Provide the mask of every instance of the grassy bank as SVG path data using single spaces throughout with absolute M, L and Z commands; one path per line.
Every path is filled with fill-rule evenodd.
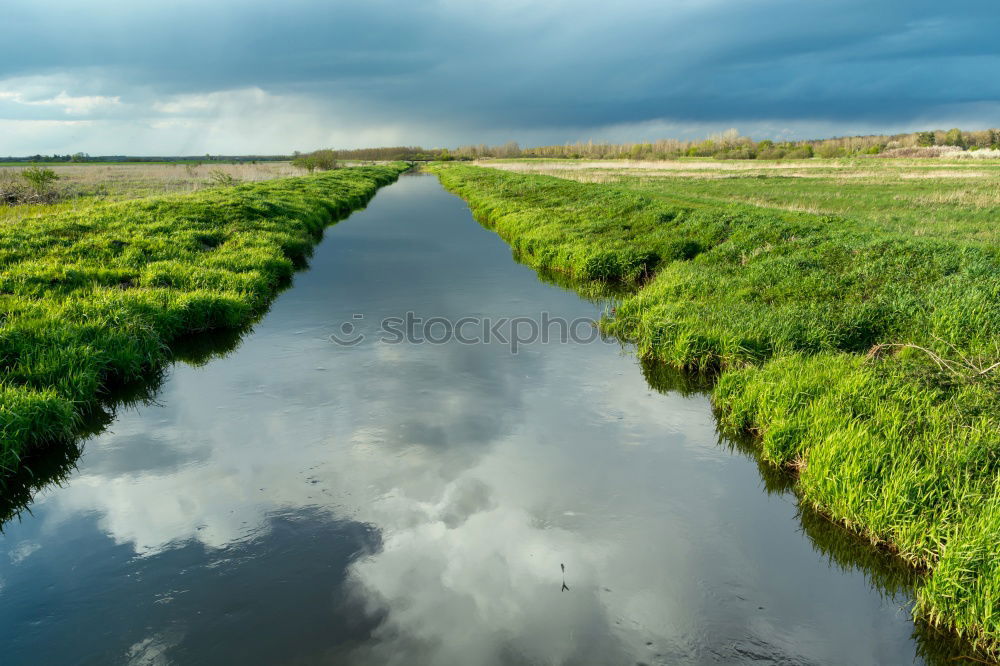
M 726 428 L 757 433 L 761 459 L 797 471 L 797 490 L 803 502 L 890 549 L 921 570 L 915 613 L 932 624 L 957 632 L 994 657 L 1000 644 L 1000 558 L 995 550 L 1000 532 L 1000 408 L 997 404 L 1000 352 L 1000 250 L 980 234 L 929 231 L 919 234 L 860 216 L 826 215 L 765 208 L 614 185 L 581 183 L 559 178 L 463 166 L 434 167 L 444 185 L 467 200 L 478 217 L 511 244 L 520 260 L 540 269 L 562 271 L 579 279 L 623 282 L 635 288 L 604 325 L 611 332 L 637 343 L 641 356 L 695 372 L 719 374 L 713 393 Z
M 14 471 L 33 448 L 78 435 L 83 415 L 94 409 L 115 385 L 136 380 L 161 367 L 172 358 L 171 346 L 192 332 L 243 327 L 263 311 L 332 221 L 365 204 L 379 187 L 394 181 L 404 165 L 339 170 L 305 178 L 294 178 L 208 190 L 198 193 L 46 211 L 36 209 L 31 216 L 0 222 L 0 458 L 3 470 Z
M 880 232 L 891 230 L 909 234 L 1000 242 L 1000 230 L 995 223 L 1000 202 L 1000 160 L 866 159 L 804 160 L 774 162 L 691 159 L 654 162 L 622 162 L 575 160 L 547 161 L 494 161 L 482 163 L 496 168 L 595 183 L 613 184 L 651 196 L 689 205 L 743 203 L 779 210 L 846 217 L 858 224 L 875 224 Z

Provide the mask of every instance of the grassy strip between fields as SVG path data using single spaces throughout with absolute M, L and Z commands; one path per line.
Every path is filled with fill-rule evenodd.
M 14 471 L 31 449 L 60 440 L 71 440 L 78 432 L 81 416 L 95 407 L 114 385 L 134 381 L 169 362 L 172 343 L 193 332 L 246 326 L 264 310 L 332 221 L 365 204 L 379 187 L 394 181 L 406 165 L 398 165 L 346 169 L 313 176 L 214 189 L 189 195 L 166 196 L 37 215 L 0 225 L 0 469 Z
M 443 185 L 468 201 L 477 217 L 510 243 L 519 259 L 539 269 L 562 271 L 581 279 L 631 283 L 636 288 L 603 325 L 610 332 L 636 343 L 642 356 L 688 370 L 721 373 L 712 393 L 725 428 L 757 433 L 763 460 L 796 470 L 798 492 L 805 503 L 889 548 L 925 573 L 916 591 L 915 615 L 937 626 L 955 631 L 995 658 L 1000 652 L 1000 373 L 1000 279 L 999 248 L 978 242 L 881 232 L 864 222 L 721 203 L 687 204 L 622 188 L 473 167 L 433 166 Z

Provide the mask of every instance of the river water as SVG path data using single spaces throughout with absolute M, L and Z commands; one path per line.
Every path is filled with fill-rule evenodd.
M 427 175 L 408 175 L 379 192 L 367 209 L 328 229 L 309 265 L 234 351 L 199 365 L 179 363 L 171 368 L 151 403 L 123 409 L 103 432 L 87 441 L 77 467 L 61 484 L 49 485 L 0 535 L 0 662 L 7 664 L 699 664 L 703 663 L 822 664 L 921 663 L 905 590 L 875 555 L 814 516 L 801 515 L 794 497 L 718 434 L 708 398 L 666 377 L 648 382 L 635 358 L 614 342 L 597 340 L 586 323 L 607 307 L 540 280 L 532 270 L 515 262 L 503 241 L 474 222 L 465 204 Z M 545 316 L 557 322 L 548 342 L 525 342 L 513 354 L 506 327 L 483 343 L 480 323 L 523 316 L 519 336 Z M 409 340 L 383 330 L 381 321 L 411 313 Z M 467 321 L 459 339 L 433 317 Z M 572 340 L 559 340 L 559 319 L 576 323 Z

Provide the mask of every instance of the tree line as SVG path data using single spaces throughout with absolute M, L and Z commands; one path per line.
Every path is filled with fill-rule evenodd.
M 197 156 L 91 156 L 85 153 L 46 156 L 0 157 L 0 162 L 227 162 L 290 161 L 308 171 L 333 169 L 345 162 L 434 161 L 517 158 L 617 159 L 651 160 L 684 157 L 710 157 L 718 159 L 799 159 L 815 157 L 829 158 L 877 155 L 893 151 L 905 155 L 907 149 L 940 147 L 971 151 L 1000 149 L 1000 128 L 969 131 L 953 128 L 948 130 L 931 130 L 901 134 L 838 137 L 823 139 L 777 141 L 770 139 L 757 140 L 741 135 L 735 128 L 700 140 L 662 139 L 650 142 L 616 143 L 590 141 L 522 148 L 516 141 L 492 146 L 486 144 L 466 145 L 455 148 L 426 148 L 418 146 L 377 147 L 354 149 L 326 149 L 305 153 L 295 152 L 291 155 Z
M 639 160 L 671 159 L 681 157 L 710 157 L 718 159 L 780 159 L 829 158 L 876 155 L 892 150 L 938 146 L 973 151 L 985 149 L 1000 150 L 1000 130 L 992 129 L 969 131 L 953 128 L 949 130 L 934 130 L 900 134 L 839 137 L 822 139 L 778 141 L 770 139 L 756 140 L 742 135 L 734 129 L 699 140 L 662 139 L 650 142 L 616 143 L 590 141 L 522 148 L 516 141 L 494 146 L 483 144 L 429 149 L 417 146 L 408 146 L 318 151 L 300 157 L 308 160 L 308 156 L 323 153 L 323 159 L 338 161 L 375 161 L 466 160 L 504 158 L 630 159 Z
M 48 155 L 38 154 L 23 156 L 14 156 L 0 157 L 0 163 L 127 163 L 131 162 L 140 163 L 160 163 L 167 162 L 196 163 L 218 162 L 223 163 L 241 163 L 275 161 L 288 161 L 290 156 L 284 155 L 212 155 L 208 154 L 201 156 L 138 156 L 116 155 L 94 156 L 81 152 L 63 155 L 57 154 Z
M 937 130 L 891 135 L 855 136 L 793 141 L 757 140 L 742 135 L 735 129 L 694 141 L 663 139 L 651 142 L 623 143 L 596 142 L 592 141 L 533 147 L 521 149 L 515 142 L 497 146 L 460 146 L 449 154 L 456 159 L 501 158 L 577 158 L 600 159 L 668 159 L 680 157 L 710 157 L 722 159 L 771 159 L 819 157 L 828 158 L 875 155 L 894 149 L 934 146 L 949 146 L 965 150 L 1000 149 L 1000 129 L 968 131 L 955 128 L 948 130 Z

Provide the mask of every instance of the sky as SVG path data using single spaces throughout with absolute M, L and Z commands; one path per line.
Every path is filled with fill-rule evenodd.
M 92 154 L 286 154 L 296 150 L 394 145 L 451 146 L 512 141 L 533 145 L 589 140 L 646 141 L 661 138 L 697 138 L 733 127 L 757 138 L 805 138 L 953 127 L 976 129 L 1000 126 L 1000 13 L 995 0 L 879 0 L 615 0 L 282 0 L 148 0 L 4 0 L 0 28 L 0 155 L 88 152 Z

